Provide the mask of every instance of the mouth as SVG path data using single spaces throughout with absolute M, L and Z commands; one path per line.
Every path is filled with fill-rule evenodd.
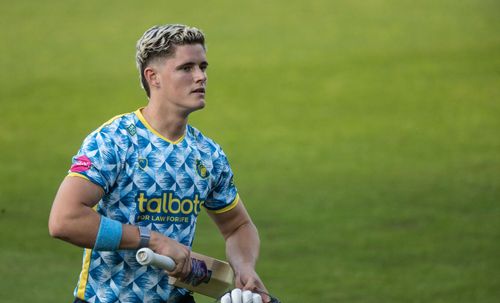
M 200 93 L 205 94 L 205 88 L 203 87 L 199 88 L 196 89 L 191 91 L 193 92 L 190 93 Z

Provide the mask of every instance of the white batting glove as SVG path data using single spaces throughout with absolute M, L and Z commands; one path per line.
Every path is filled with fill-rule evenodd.
M 246 290 L 242 291 L 242 290 L 238 288 L 234 288 L 230 293 L 226 293 L 221 299 L 220 302 L 223 303 L 262 303 L 262 299 L 260 295 L 260 294 L 250 292 L 252 291 Z

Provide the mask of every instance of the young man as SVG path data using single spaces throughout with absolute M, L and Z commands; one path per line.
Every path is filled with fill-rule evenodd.
M 182 25 L 154 26 L 146 31 L 137 44 L 136 58 L 142 85 L 149 99 L 148 105 L 134 112 L 114 117 L 88 136 L 75 156 L 68 176 L 64 179 L 55 198 L 49 220 L 49 231 L 52 236 L 85 248 L 82 269 L 74 294 L 77 302 L 194 302 L 188 291 L 168 285 L 168 275 L 184 279 L 191 271 L 190 255 L 198 212 L 204 207 L 225 238 L 227 257 L 235 272 L 235 287 L 246 290 L 267 291 L 255 270 L 260 244 L 258 233 L 247 212 L 233 182 L 233 174 L 225 155 L 219 145 L 188 124 L 189 114 L 204 107 L 207 81 L 207 63 L 204 36 L 198 29 Z M 169 256 L 174 259 L 176 266 L 172 272 L 141 266 L 135 260 L 136 249 L 147 246 L 157 253 Z

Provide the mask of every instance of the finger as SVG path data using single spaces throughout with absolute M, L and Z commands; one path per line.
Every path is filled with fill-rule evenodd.
M 271 298 L 267 295 L 267 290 L 263 289 L 265 290 L 258 291 L 260 292 L 257 294 L 259 296 L 261 301 L 257 301 L 260 302 L 271 302 Z
M 255 303 L 261 303 L 263 302 L 262 299 L 261 295 L 253 293 L 252 296 L 252 301 L 250 302 Z
M 249 278 L 245 283 L 241 283 L 243 284 L 241 288 L 244 290 L 256 291 L 257 290 L 259 285 L 258 281 L 255 281 L 257 280 L 253 278 Z
M 263 302 L 270 302 L 271 300 L 269 296 L 267 295 L 268 291 L 261 281 L 259 280 L 257 280 L 255 285 L 253 289 L 254 292 L 258 294 Z
M 184 263 L 182 269 L 182 278 L 185 278 L 190 274 L 191 270 L 192 262 L 189 249 L 185 249 L 183 252 L 183 259 Z
M 232 303 L 242 303 L 242 293 L 241 289 L 237 288 L 236 288 L 232 290 L 231 295 L 231 299 Z
M 244 287 L 244 283 L 242 283 L 241 278 L 239 275 L 235 278 L 234 285 L 234 287 L 237 288 L 243 289 Z
M 176 262 L 176 266 L 174 270 L 172 271 L 167 271 L 168 275 L 174 277 L 179 278 L 183 278 L 184 276 L 184 269 L 186 265 L 185 263 L 186 263 L 185 259 L 178 259 L 174 262 Z
M 184 278 L 185 278 L 191 273 L 192 261 L 190 257 L 189 256 L 186 260 L 182 269 L 182 272 L 181 277 Z
M 252 303 L 252 297 L 253 293 L 252 292 L 248 290 L 244 290 L 242 293 L 242 302 L 245 303 Z
M 175 268 L 171 271 L 165 270 L 169 276 L 176 277 L 178 277 L 178 269 L 180 265 L 177 262 Z
M 231 297 L 230 293 L 226 293 L 220 300 L 220 303 L 231 303 Z
M 186 273 L 186 268 L 189 262 L 190 261 L 184 258 L 181 262 L 179 268 L 177 268 L 177 272 L 178 271 L 180 276 L 183 277 L 185 277 Z

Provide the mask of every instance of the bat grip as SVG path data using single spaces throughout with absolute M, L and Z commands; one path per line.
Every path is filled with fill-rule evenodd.
M 170 271 L 174 270 L 176 265 L 173 259 L 167 256 L 162 255 L 154 253 L 151 249 L 147 248 L 142 248 L 136 252 L 136 259 L 138 263 L 144 266 L 150 265 Z
M 136 259 L 138 263 L 144 266 L 150 265 L 170 271 L 174 270 L 176 265 L 173 259 L 167 256 L 162 255 L 154 253 L 151 249 L 147 248 L 142 248 L 137 251 L 136 255 Z M 191 271 L 188 276 L 183 279 L 183 281 L 194 286 L 196 286 L 204 282 L 206 283 L 210 280 L 212 272 L 208 270 L 207 266 L 204 261 L 195 259 L 191 259 L 192 265 Z

